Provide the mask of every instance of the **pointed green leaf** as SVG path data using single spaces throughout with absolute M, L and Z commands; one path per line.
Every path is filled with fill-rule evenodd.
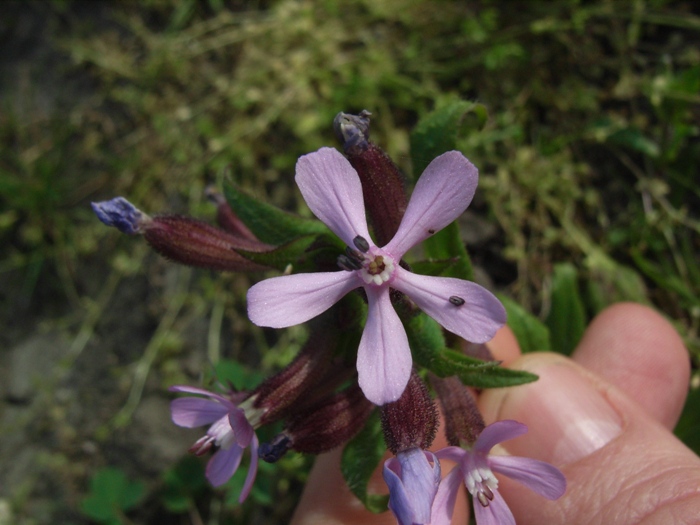
M 455 263 L 446 269 L 442 276 L 459 278 L 469 280 L 473 280 L 473 269 L 469 255 L 461 238 L 457 222 L 455 221 L 423 242 L 423 246 L 428 257 L 432 259 L 455 259 Z
M 454 258 L 450 259 L 442 259 L 438 260 L 432 259 L 423 261 L 413 262 L 410 264 L 412 272 L 422 275 L 435 276 L 445 276 L 447 271 L 457 263 L 459 259 Z
M 343 451 L 341 462 L 341 471 L 350 490 L 364 505 L 370 512 L 379 513 L 387 510 L 388 496 L 373 494 L 368 493 L 368 484 L 370 478 L 379 465 L 386 450 L 382 432 L 380 419 L 375 411 L 369 419 L 361 432 L 346 445 Z
M 473 386 L 479 388 L 494 388 L 519 385 L 531 382 L 537 379 L 536 375 L 524 371 L 512 370 L 501 367 L 497 361 L 485 361 L 467 356 L 460 352 L 447 348 L 445 342 L 440 325 L 423 312 L 404 322 L 415 362 L 430 370 L 440 377 L 447 377 L 457 375 L 465 385 Z
M 571 354 L 583 335 L 586 324 L 586 316 L 584 306 L 579 291 L 576 268 L 568 263 L 555 265 L 552 280 L 552 289 L 550 303 L 550 311 L 545 323 L 550 331 L 551 342 L 553 350 L 567 355 Z
M 487 112 L 484 105 L 460 100 L 455 100 L 425 116 L 418 122 L 410 137 L 413 172 L 416 178 L 434 158 L 443 153 L 455 149 L 458 134 L 465 116 L 470 113 L 477 117 L 479 127 L 483 126 L 487 118 Z
M 304 235 L 325 233 L 330 234 L 330 230 L 318 220 L 302 218 L 288 213 L 274 206 L 259 201 L 243 192 L 231 183 L 227 181 L 224 190 L 227 201 L 236 214 L 251 231 L 263 242 L 270 244 L 284 244 Z
M 236 250 L 241 255 L 254 262 L 284 271 L 290 264 L 294 272 L 301 272 L 314 271 L 320 268 L 336 267 L 337 256 L 343 252 L 344 248 L 339 240 L 335 236 L 311 234 L 302 236 L 266 252 L 253 252 L 242 250 Z
M 508 297 L 500 294 L 497 296 L 504 306 L 507 312 L 508 324 L 515 336 L 523 353 L 538 351 L 546 351 L 551 350 L 550 336 L 549 331 L 546 325 L 536 317 L 528 312 L 517 303 Z

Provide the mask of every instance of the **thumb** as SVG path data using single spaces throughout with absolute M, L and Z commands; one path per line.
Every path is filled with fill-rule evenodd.
M 486 420 L 515 419 L 528 425 L 529 433 L 503 444 L 510 454 L 535 458 L 551 463 L 561 469 L 567 479 L 567 493 L 557 502 L 544 501 L 510 480 L 502 479 L 499 487 L 520 525 L 540 523 L 557 524 L 613 523 L 623 525 L 639 524 L 697 523 L 700 512 L 700 459 L 633 401 L 607 382 L 568 359 L 558 355 L 541 353 L 523 356 L 511 366 L 540 375 L 538 382 L 521 387 L 488 391 L 481 396 L 480 403 Z

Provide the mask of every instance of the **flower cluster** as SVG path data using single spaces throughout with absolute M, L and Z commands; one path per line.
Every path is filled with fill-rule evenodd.
M 231 186 L 226 199 L 212 190 L 209 195 L 216 205 L 219 228 L 192 218 L 173 215 L 148 215 L 121 197 L 92 205 L 100 221 L 131 235 L 141 235 L 157 251 L 175 262 L 222 271 L 253 272 L 275 269 L 285 273 L 254 284 L 247 293 L 248 316 L 256 326 L 279 328 L 310 322 L 310 337 L 293 362 L 251 390 L 217 393 L 191 386 L 173 386 L 170 391 L 192 395 L 171 401 L 172 422 L 186 428 L 209 427 L 189 451 L 198 456 L 212 453 L 205 474 L 214 487 L 224 485 L 240 466 L 246 448 L 250 448 L 250 464 L 239 502 L 245 500 L 253 486 L 259 459 L 274 463 L 289 450 L 317 454 L 351 442 L 376 411 L 380 413 L 385 445 L 395 456 L 384 463 L 383 476 L 390 490 L 388 506 L 401 524 L 450 523 L 458 487 L 464 483 L 472 496 L 479 525 L 515 522 L 498 491 L 497 473 L 511 477 L 549 499 L 556 499 L 565 491 L 565 479 L 555 467 L 530 459 L 488 455 L 492 446 L 526 432 L 524 425 L 508 420 L 485 426 L 465 385 L 481 387 L 500 384 L 484 345 L 506 321 L 505 309 L 491 292 L 449 268 L 466 256 L 460 239 L 448 227 L 468 208 L 477 188 L 478 170 L 462 153 L 453 150 L 436 157 L 425 169 L 407 200 L 403 176 L 385 153 L 369 139 L 369 112 L 356 115 L 339 114 L 333 124 L 346 154 L 327 147 L 299 158 L 295 180 L 304 200 L 319 222 L 294 217 L 262 204 Z M 426 260 L 427 276 L 413 271 L 405 258 L 411 249 L 429 238 L 436 238 L 442 260 Z M 436 404 L 422 377 L 429 377 L 442 407 L 450 448 L 429 452 L 439 422 Z M 258 443 L 256 428 L 282 421 L 282 431 L 268 443 Z M 460 342 L 471 342 L 485 361 L 458 351 Z M 507 386 L 533 380 L 524 373 L 509 372 Z M 441 463 L 446 458 L 458 465 L 441 481 Z

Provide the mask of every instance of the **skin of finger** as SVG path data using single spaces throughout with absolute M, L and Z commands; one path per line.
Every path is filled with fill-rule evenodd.
M 681 338 L 671 324 L 653 310 L 642 305 L 630 303 L 620 303 L 605 310 L 593 320 L 572 357 L 574 361 L 599 375 L 634 399 L 648 414 L 670 429 L 677 423 L 687 394 L 690 374 L 689 354 Z
M 395 524 L 395 519 L 391 513 L 373 514 L 369 513 L 358 499 L 350 492 L 340 470 L 341 449 L 318 456 L 307 481 L 302 497 L 293 517 L 292 525 L 318 525 L 322 524 L 337 525 L 363 524 L 370 525 Z M 507 326 L 499 331 L 488 345 L 494 356 L 505 364 L 512 362 L 519 357 L 520 353 L 516 338 Z M 454 524 L 466 525 L 468 520 L 468 508 L 466 491 L 463 486 L 458 496 L 453 519 Z M 371 493 L 388 493 L 382 477 L 380 466 L 371 478 L 369 486 Z M 431 449 L 438 450 L 447 445 L 441 427 Z M 452 466 L 449 462 L 441 461 L 443 477 L 449 472 Z
M 623 429 L 620 435 L 590 455 L 567 465 L 558 465 L 567 479 L 567 493 L 556 502 L 548 502 L 515 482 L 501 477 L 499 487 L 520 525 L 547 523 L 551 525 L 613 523 L 621 525 L 643 524 L 700 523 L 700 459 L 679 441 L 662 425 L 623 393 L 602 379 L 560 356 L 530 354 L 516 363 L 517 368 L 532 371 L 554 369 L 545 367 L 543 361 L 548 360 L 566 362 L 566 366 L 576 367 L 581 375 L 597 390 L 619 417 Z M 526 443 L 527 435 L 505 444 L 508 453 L 532 457 L 528 449 L 536 450 L 536 445 Z M 488 399 L 484 398 L 485 416 L 496 419 L 519 417 L 511 411 L 503 414 L 493 413 Z

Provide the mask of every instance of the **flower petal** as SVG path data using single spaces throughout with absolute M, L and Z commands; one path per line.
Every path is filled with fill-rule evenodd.
M 249 469 L 245 480 L 243 488 L 239 497 L 239 503 L 243 503 L 251 491 L 257 473 L 258 463 L 258 440 L 254 433 L 250 444 L 251 450 L 251 456 Z
M 359 287 L 361 283 L 354 272 L 339 271 L 337 272 L 309 273 L 275 277 L 259 282 L 249 289 L 247 296 L 249 318 L 257 325 L 275 328 L 283 328 L 303 323 L 327 310 L 351 290 Z
M 194 428 L 210 424 L 216 421 L 228 413 L 229 408 L 216 401 L 207 399 L 187 397 L 176 399 L 171 402 L 171 418 L 174 423 L 179 426 L 189 428 Z
M 435 454 L 440 460 L 444 459 L 460 464 L 465 457 L 468 453 L 467 451 L 459 447 L 455 446 L 449 446 L 438 450 Z
M 397 400 L 402 395 L 410 376 L 412 364 L 412 358 L 406 333 L 391 303 L 388 289 L 377 289 L 368 286 L 366 289 L 369 306 L 367 320 L 358 349 L 357 367 L 359 384 L 365 395 L 372 403 L 380 405 Z
M 465 211 L 474 196 L 478 181 L 478 169 L 458 151 L 451 151 L 439 156 L 428 165 L 415 186 L 407 208 L 396 235 L 384 248 L 398 260 L 411 248 L 451 223 Z
M 229 412 L 228 419 L 234 434 L 236 443 L 243 448 L 247 447 L 250 443 L 254 435 L 254 429 L 246 417 L 245 413 L 242 409 L 236 408 Z
M 355 170 L 344 156 L 334 148 L 322 148 L 316 152 L 299 157 L 296 167 L 296 182 L 307 204 L 313 213 L 349 246 L 353 246 L 353 240 L 358 234 L 371 242 L 367 227 L 361 182 Z
M 500 420 L 486 426 L 479 436 L 474 444 L 474 452 L 488 452 L 494 446 L 500 443 L 520 436 L 527 433 L 528 429 L 526 425 L 514 420 Z
M 213 399 L 219 400 L 221 402 L 226 405 L 234 406 L 231 400 L 220 394 L 209 391 L 201 388 L 184 385 L 177 385 L 171 386 L 168 390 L 172 392 L 190 393 L 199 395 L 203 395 Z
M 535 459 L 509 456 L 489 456 L 488 463 L 492 470 L 507 476 L 519 482 L 535 492 L 551 500 L 558 499 L 566 492 L 566 479 L 559 469 L 547 463 Z
M 431 514 L 431 525 L 450 525 L 451 523 L 459 487 L 463 482 L 464 477 L 461 469 L 457 466 L 451 470 L 449 474 L 440 482 L 432 507 Z
M 493 490 L 494 498 L 487 507 L 483 507 L 477 500 L 473 500 L 474 513 L 476 519 L 477 525 L 516 525 L 515 519 L 506 502 L 497 490 Z
M 402 467 L 401 476 L 406 495 L 410 501 L 413 512 L 413 519 L 414 523 L 426 524 L 431 522 L 431 509 L 440 479 L 440 463 L 433 453 L 424 451 L 417 447 L 400 452 L 397 456 Z M 430 465 L 429 458 L 434 462 Z
M 396 289 L 405 293 L 426 313 L 432 317 L 448 330 L 473 343 L 483 343 L 489 341 L 506 322 L 506 312 L 499 300 L 489 291 L 473 282 L 452 278 L 417 275 L 398 266 L 396 270 L 397 274 L 391 286 Z M 465 301 L 460 307 L 449 301 L 454 296 Z
M 390 496 L 388 505 L 398 521 L 399 525 L 414 525 L 412 503 L 407 494 L 401 479 L 395 471 L 398 462 L 394 457 L 384 462 L 383 477 L 389 489 Z
M 207 465 L 205 474 L 207 478 L 214 487 L 220 486 L 227 482 L 233 475 L 240 464 L 242 455 L 244 449 L 234 444 L 229 449 L 220 449 L 211 458 Z

